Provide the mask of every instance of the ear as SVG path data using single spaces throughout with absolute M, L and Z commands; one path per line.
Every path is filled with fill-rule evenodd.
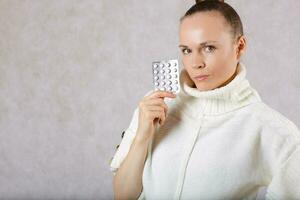
M 240 36 L 238 39 L 237 43 L 237 47 L 236 52 L 237 60 L 240 60 L 241 56 L 245 53 L 247 45 L 247 44 L 245 36 Z

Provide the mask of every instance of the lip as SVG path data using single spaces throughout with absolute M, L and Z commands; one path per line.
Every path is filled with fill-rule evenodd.
M 194 78 L 198 80 L 203 80 L 207 79 L 209 75 L 200 75 L 195 77 Z

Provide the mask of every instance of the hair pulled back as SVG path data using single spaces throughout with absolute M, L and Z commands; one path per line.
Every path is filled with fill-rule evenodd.
M 228 4 L 223 1 L 225 0 L 196 0 L 194 5 L 180 18 L 180 23 L 185 18 L 199 12 L 216 11 L 220 13 L 225 19 L 229 26 L 230 26 L 233 40 L 234 40 L 243 35 L 244 35 L 243 30 L 243 26 L 240 17 L 234 9 L 233 7 L 232 7 Z

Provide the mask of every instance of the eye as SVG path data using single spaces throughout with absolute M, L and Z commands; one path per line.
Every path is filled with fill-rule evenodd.
M 217 48 L 211 45 L 205 47 L 205 51 L 209 53 L 213 52 L 213 51 Z
M 189 53 L 191 51 L 189 49 L 185 48 L 183 50 L 182 48 L 182 53 L 185 54 Z M 186 50 L 188 51 L 185 51 Z

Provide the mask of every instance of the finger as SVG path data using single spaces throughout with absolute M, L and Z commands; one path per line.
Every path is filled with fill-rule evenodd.
M 158 106 L 147 106 L 147 110 L 150 111 L 164 111 L 165 110 L 164 107 Z
M 161 125 L 162 125 L 166 122 L 165 121 L 166 118 L 164 113 L 162 113 L 160 117 L 161 121 Z
M 162 113 L 164 112 L 156 113 L 160 115 L 156 117 L 159 119 L 159 123 L 160 125 L 164 124 L 166 118 L 164 113 Z
M 166 91 L 157 91 L 153 92 L 150 96 L 149 94 L 149 98 L 163 98 L 167 97 L 174 98 L 176 97 L 176 94 Z
M 164 101 L 163 99 L 157 98 L 159 99 L 155 98 L 157 99 L 149 99 L 145 101 L 144 102 L 145 105 L 158 105 L 167 107 L 167 105 Z
M 145 101 L 145 105 L 150 106 L 155 106 L 153 105 L 159 106 L 164 108 L 165 113 L 167 113 L 168 109 L 168 107 L 164 101 L 160 99 L 150 99 L 152 100 Z
M 148 113 L 149 116 L 153 121 L 155 118 L 164 119 L 164 115 L 163 111 L 150 111 L 152 112 Z

